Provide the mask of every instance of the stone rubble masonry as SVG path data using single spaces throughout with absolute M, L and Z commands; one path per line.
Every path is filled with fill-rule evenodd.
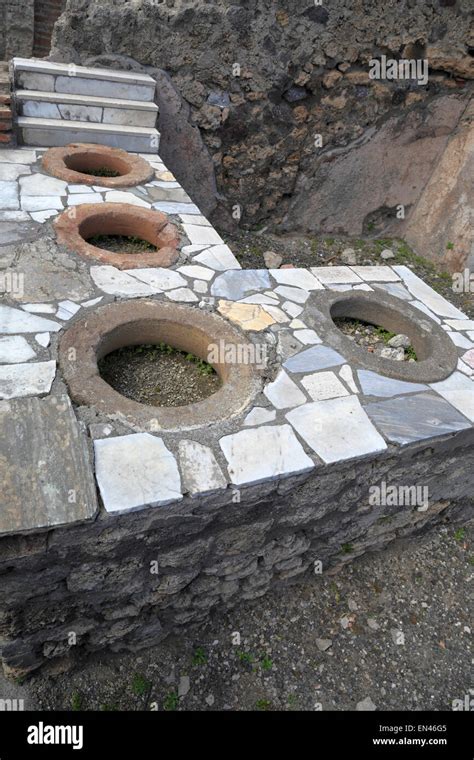
M 473 512 L 474 460 L 473 429 L 425 445 L 417 444 L 358 461 L 318 467 L 289 479 L 199 496 L 186 496 L 178 503 L 115 516 L 102 512 L 90 523 L 0 538 L 0 648 L 5 673 L 11 677 L 21 677 L 47 664 L 64 668 L 93 652 L 107 648 L 113 651 L 138 651 L 191 624 L 204 621 L 212 611 L 229 609 L 243 599 L 251 600 L 314 573 L 315 561 L 322 561 L 322 571 L 332 573 L 366 551 L 378 551 L 396 539 L 419 535 L 434 525 L 449 520 L 450 525 L 467 520 Z M 382 481 L 403 485 L 418 484 L 429 488 L 429 508 L 424 511 L 414 506 L 381 506 L 369 503 L 369 487 Z M 71 631 L 78 637 L 75 647 L 67 642 Z

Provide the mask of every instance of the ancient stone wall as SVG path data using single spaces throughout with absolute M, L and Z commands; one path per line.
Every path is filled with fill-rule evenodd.
M 120 515 L 101 514 L 94 522 L 73 527 L 0 538 L 0 652 L 6 674 L 19 677 L 49 662 L 60 668 L 89 653 L 106 648 L 118 651 L 146 648 L 172 632 L 205 620 L 213 610 L 229 608 L 241 600 L 256 599 L 267 591 L 316 572 L 331 572 L 368 550 L 377 551 L 394 540 L 417 535 L 440 521 L 465 522 L 474 512 L 472 497 L 474 466 L 471 429 L 429 445 L 419 444 L 361 461 L 317 468 L 317 474 L 299 476 L 201 498 L 187 497 L 177 504 Z M 410 506 L 381 506 L 370 503 L 369 486 L 385 481 L 393 485 L 419 484 L 429 489 L 429 508 Z
M 37 56 L 44 57 L 49 54 L 53 27 L 65 6 L 66 0 L 0 0 L 0 60 L 8 60 L 14 56 L 23 57 Z
M 369 231 L 404 235 L 405 221 L 396 216 L 397 206 L 404 205 L 406 219 L 415 207 L 467 105 L 471 93 L 469 80 L 474 77 L 474 42 L 470 0 L 429 0 L 420 4 L 414 0 L 389 0 L 381 5 L 378 0 L 335 0 L 319 5 L 305 0 L 277 3 L 266 0 L 252 2 L 173 0 L 169 2 L 100 0 L 70 0 L 55 28 L 52 54 L 58 60 L 133 68 L 140 64 L 157 77 L 159 103 L 163 121 L 163 158 L 206 213 L 214 212 L 213 221 L 231 227 L 236 206 L 241 208 L 243 226 L 270 221 L 287 230 L 358 234 Z M 423 85 L 412 79 L 380 80 L 369 78 L 369 60 L 382 57 L 429 60 L 429 79 Z M 446 252 L 437 240 L 428 242 L 420 252 L 442 260 Z M 459 259 L 469 255 L 463 241 Z M 456 227 L 445 234 L 456 235 Z

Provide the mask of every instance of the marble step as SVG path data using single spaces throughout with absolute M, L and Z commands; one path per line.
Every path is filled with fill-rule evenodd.
M 135 72 L 121 71 L 103 68 L 93 68 L 78 66 L 74 64 L 57 63 L 39 59 L 33 59 L 13 58 L 13 65 L 16 88 L 23 89 L 81 95 L 96 97 L 118 98 L 126 100 L 153 102 L 156 83 L 149 75 Z
M 18 115 L 30 117 L 76 121 L 84 121 L 92 123 L 114 124 L 126 126 L 155 127 L 159 107 L 154 102 L 127 100 L 119 98 L 92 97 L 73 94 L 26 90 L 16 90 L 15 95 Z
M 159 132 L 154 128 L 74 121 L 19 116 L 16 120 L 21 141 L 24 145 L 47 147 L 61 147 L 75 142 L 94 143 L 120 148 L 132 152 L 157 154 L 159 145 Z

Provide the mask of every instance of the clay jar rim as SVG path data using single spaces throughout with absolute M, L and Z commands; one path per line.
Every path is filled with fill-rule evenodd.
M 102 186 L 109 188 L 118 188 L 129 187 L 148 182 L 155 177 L 155 170 L 144 158 L 130 154 L 124 150 L 92 143 L 74 143 L 64 147 L 51 148 L 45 152 L 42 158 L 42 166 L 47 173 L 69 183 Z M 79 165 L 82 160 L 89 169 L 104 167 L 120 172 L 120 177 L 105 177 L 87 174 L 80 171 L 80 168 L 74 168 L 74 164 Z
M 144 344 L 166 342 L 178 349 L 188 352 L 207 360 L 210 345 L 224 341 L 226 345 L 252 344 L 250 340 L 220 315 L 203 311 L 196 307 L 171 304 L 145 299 L 109 304 L 76 321 L 64 333 L 59 346 L 59 363 L 71 397 L 75 403 L 96 408 L 99 412 L 115 419 L 122 419 L 147 432 L 172 431 L 183 431 L 227 421 L 244 410 L 262 388 L 262 374 L 254 365 L 227 361 L 221 364 L 212 364 L 222 380 L 222 386 L 206 399 L 179 407 L 155 407 L 128 399 L 110 386 L 100 375 L 98 361 L 104 356 L 121 347 Z
M 129 269 L 149 267 L 169 267 L 177 261 L 179 254 L 177 247 L 180 241 L 178 228 L 168 221 L 168 216 L 162 212 L 143 208 L 132 204 L 110 203 L 82 204 L 69 209 L 60 214 L 53 223 L 58 243 L 64 245 L 70 250 L 95 263 L 111 265 L 119 269 Z M 131 254 L 113 252 L 90 244 L 86 238 L 101 234 L 106 235 L 114 235 L 137 236 L 156 246 L 157 250 Z
M 304 320 L 315 329 L 325 343 L 341 353 L 349 363 L 391 378 L 409 382 L 426 384 L 444 380 L 454 372 L 457 366 L 458 357 L 456 348 L 444 330 L 427 315 L 406 301 L 401 300 L 387 293 L 359 291 L 335 292 L 318 292 L 317 296 L 312 296 L 307 304 Z M 402 333 L 408 335 L 417 355 L 417 361 L 411 362 L 386 359 L 370 353 L 350 340 L 334 323 L 334 317 L 345 317 L 359 319 L 382 327 L 397 334 Z

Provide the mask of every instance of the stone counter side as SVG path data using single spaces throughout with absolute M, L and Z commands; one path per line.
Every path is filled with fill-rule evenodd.
M 227 608 L 314 573 L 332 572 L 369 550 L 379 550 L 396 539 L 419 534 L 440 521 L 463 522 L 473 514 L 474 452 L 474 323 L 404 266 L 294 268 L 271 270 L 242 270 L 228 247 L 161 162 L 152 157 L 156 178 L 144 185 L 120 191 L 70 184 L 46 175 L 40 165 L 41 150 L 0 151 L 0 229 L 13 236 L 2 258 L 5 293 L 0 309 L 0 468 L 3 488 L 0 503 L 0 650 L 5 673 L 22 676 L 48 663 L 67 665 L 97 649 L 137 650 L 203 620 L 213 611 Z M 222 320 L 254 348 L 258 370 L 250 398 L 209 425 L 184 414 L 178 426 L 135 416 L 71 392 L 67 366 L 59 352 L 71 327 L 78 330 L 122 304 L 169 304 Z M 179 231 L 179 258 L 171 268 L 149 267 L 121 270 L 85 259 L 56 241 L 53 219 L 68 207 L 103 202 L 129 203 L 166 212 Z M 406 316 L 434 348 L 430 365 L 397 369 L 383 361 L 374 364 L 331 326 L 330 303 L 343 298 L 388 305 L 399 320 Z

